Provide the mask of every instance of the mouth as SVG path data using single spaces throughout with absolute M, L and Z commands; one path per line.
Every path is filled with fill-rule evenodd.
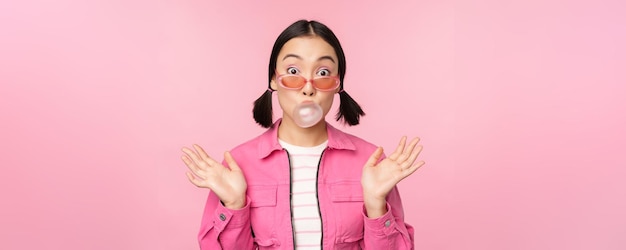
M 309 127 L 319 122 L 323 117 L 322 110 L 320 106 L 316 103 L 310 100 L 306 100 L 297 105 L 293 111 L 293 117 L 295 122 L 301 127 Z
M 300 103 L 300 107 L 299 112 L 302 117 L 309 117 L 313 115 L 314 113 L 314 108 L 315 107 L 311 106 L 316 104 L 312 101 L 308 100 Z

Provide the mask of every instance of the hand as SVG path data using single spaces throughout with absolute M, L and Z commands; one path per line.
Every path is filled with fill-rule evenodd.
M 414 164 L 417 157 L 423 148 L 421 145 L 417 146 L 420 138 L 416 138 L 411 141 L 407 148 L 405 148 L 407 137 L 403 136 L 396 150 L 391 155 L 381 161 L 380 163 L 376 164 L 382 155 L 383 150 L 380 146 L 370 157 L 364 167 L 361 181 L 363 189 L 365 206 L 368 213 L 368 217 L 378 217 L 386 212 L 386 196 L 394 187 L 399 182 L 416 171 L 420 167 L 424 164 L 424 161 L 420 161 Z
M 234 209 L 239 209 L 245 206 L 245 193 L 247 188 L 247 184 L 243 173 L 229 152 L 225 152 L 224 157 L 230 169 L 227 168 L 207 155 L 207 153 L 199 146 L 194 144 L 195 151 L 185 147 L 181 150 L 185 153 L 182 157 L 183 161 L 192 172 L 186 172 L 187 176 L 192 183 L 198 187 L 209 189 L 217 195 L 227 208 Z

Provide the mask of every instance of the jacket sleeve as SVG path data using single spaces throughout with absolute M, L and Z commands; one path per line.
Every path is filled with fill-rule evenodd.
M 397 187 L 394 187 L 388 195 L 387 198 L 387 213 L 378 218 L 371 219 L 367 217 L 365 207 L 363 207 L 364 227 L 364 235 L 362 248 L 367 249 L 414 249 L 414 231 L 412 226 L 404 222 L 404 215 L 400 196 Z
M 229 209 L 223 206 L 216 195 L 211 192 L 209 193 L 202 218 L 200 231 L 198 237 L 200 249 L 257 249 L 253 242 L 250 218 L 250 198 L 246 196 L 246 204 L 243 208 L 236 210 Z

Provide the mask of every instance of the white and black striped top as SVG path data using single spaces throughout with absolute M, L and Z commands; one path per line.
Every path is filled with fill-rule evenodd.
M 293 220 L 295 236 L 295 244 L 297 249 L 320 249 L 321 238 L 322 236 L 320 214 L 318 208 L 318 201 L 316 195 L 316 188 L 318 165 L 322 153 L 327 146 L 327 141 L 317 146 L 311 147 L 303 147 L 292 145 L 281 140 L 279 140 L 280 145 L 288 151 L 290 157 L 290 161 L 292 178 L 292 204 Z

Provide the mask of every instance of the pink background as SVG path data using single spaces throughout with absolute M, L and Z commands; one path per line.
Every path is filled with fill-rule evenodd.
M 0 249 L 197 249 L 196 236 L 207 191 L 198 189 L 187 182 L 179 148 L 198 142 L 211 154 L 220 160 L 224 151 L 264 131 L 251 119 L 251 102 L 265 90 L 268 56 L 276 36 L 288 25 L 299 18 L 316 19 L 330 25 L 342 42 L 348 58 L 346 89 L 368 112 L 359 126 L 343 129 L 391 150 L 402 135 L 421 136 L 425 149 L 421 157 L 427 165 L 400 184 L 408 222 L 415 227 L 416 249 L 626 249 L 626 132 L 625 70 L 626 18 L 624 1 L 425 1 L 357 4 L 346 1 L 273 2 L 259 1 L 64 1 L 1 1 L 0 6 L 0 162 Z

